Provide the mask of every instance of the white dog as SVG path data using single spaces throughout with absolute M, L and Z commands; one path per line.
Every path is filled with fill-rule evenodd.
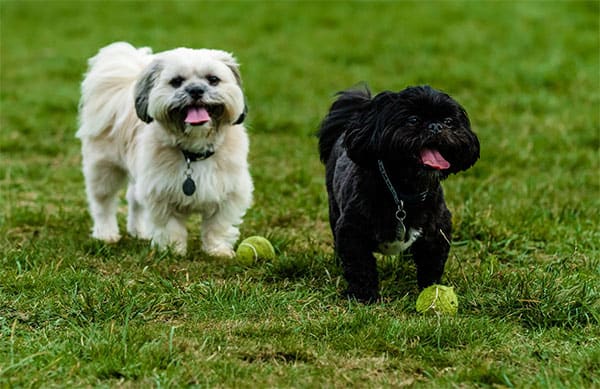
M 200 213 L 202 217 L 201 238 L 204 251 L 213 256 L 234 257 L 233 245 L 239 237 L 238 226 L 252 200 L 253 185 L 248 169 L 247 158 L 249 143 L 243 123 L 246 111 L 238 64 L 231 54 L 219 50 L 179 48 L 155 54 L 148 48 L 137 49 L 127 43 L 119 42 L 103 48 L 89 62 L 90 68 L 82 84 L 82 98 L 80 104 L 80 126 L 76 136 L 82 141 L 83 169 L 90 212 L 94 222 L 92 237 L 108 242 L 117 242 L 120 238 L 116 217 L 119 191 L 127 182 L 128 219 L 127 230 L 133 236 L 149 239 L 160 248 L 170 247 L 179 254 L 185 254 L 187 246 L 186 218 L 193 213 Z

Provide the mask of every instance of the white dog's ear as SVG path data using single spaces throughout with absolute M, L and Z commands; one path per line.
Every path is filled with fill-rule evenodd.
M 143 122 L 149 123 L 153 121 L 153 119 L 148 112 L 149 100 L 149 96 L 159 75 L 162 70 L 162 64 L 159 60 L 155 60 L 149 65 L 146 68 L 135 85 L 134 97 L 135 95 L 135 108 L 138 116 Z
M 232 54 L 221 50 L 211 50 L 213 57 L 227 65 L 232 72 L 236 80 L 239 87 L 242 88 L 242 81 L 241 74 L 239 68 L 239 64 L 235 58 Z M 247 115 L 248 109 L 246 103 L 244 106 L 244 110 L 233 124 L 235 125 L 243 123 Z
M 241 87 L 242 83 L 241 74 L 239 70 L 239 65 L 237 61 L 234 56 L 230 53 L 224 51 L 218 50 L 212 50 L 213 57 L 218 60 L 222 62 L 228 66 L 234 75 L 239 86 Z

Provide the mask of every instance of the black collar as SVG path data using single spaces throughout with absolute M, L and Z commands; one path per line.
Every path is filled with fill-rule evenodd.
M 397 221 L 396 226 L 396 239 L 404 242 L 407 236 L 404 221 L 407 215 L 404 207 L 405 203 L 415 203 L 424 202 L 427 197 L 429 192 L 425 191 L 417 194 L 409 195 L 397 192 L 387 174 L 382 160 L 377 161 L 380 173 L 394 200 L 396 207 L 395 217 Z
M 212 146 L 207 148 L 207 149 L 200 152 L 192 152 L 187 150 L 181 149 L 182 154 L 183 154 L 186 161 L 193 162 L 200 160 L 204 160 L 212 156 L 215 152 L 213 147 Z
M 407 203 L 408 204 L 415 203 L 424 202 L 429 194 L 429 191 L 424 191 L 419 193 L 413 194 L 407 194 L 396 191 L 386 171 L 382 160 L 378 160 L 377 162 L 379 169 L 381 175 L 393 198 L 395 203 L 399 208 L 403 208 L 403 204 Z

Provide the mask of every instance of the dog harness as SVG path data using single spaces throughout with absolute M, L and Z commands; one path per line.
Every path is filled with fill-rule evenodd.
M 392 242 L 388 242 L 382 243 L 379 247 L 379 251 L 384 254 L 394 254 L 405 250 L 421 236 L 421 229 L 410 228 L 408 235 L 404 222 L 406 215 L 404 208 L 404 202 L 424 202 L 430 192 L 424 191 L 414 195 L 408 195 L 402 194 L 399 196 L 390 180 L 385 168 L 382 160 L 377 160 L 378 166 L 381 175 L 388 188 L 397 207 L 395 217 L 397 221 L 396 230 L 396 240 Z

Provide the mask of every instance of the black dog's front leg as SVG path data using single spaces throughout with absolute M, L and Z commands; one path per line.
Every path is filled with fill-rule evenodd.
M 427 233 L 421 238 L 416 241 L 411 248 L 413 259 L 416 265 L 417 271 L 417 280 L 419 288 L 422 289 L 434 284 L 440 283 L 450 248 L 449 239 L 450 241 L 451 228 L 449 224 L 438 225 L 436 229 Z
M 374 244 L 373 239 L 366 237 L 364 231 L 370 230 L 363 224 L 341 220 L 336 224 L 335 239 L 336 252 L 342 263 L 345 278 L 348 284 L 345 295 L 366 303 L 374 302 L 379 299 L 378 284 L 378 277 L 376 265 L 376 260 L 373 254 Z

